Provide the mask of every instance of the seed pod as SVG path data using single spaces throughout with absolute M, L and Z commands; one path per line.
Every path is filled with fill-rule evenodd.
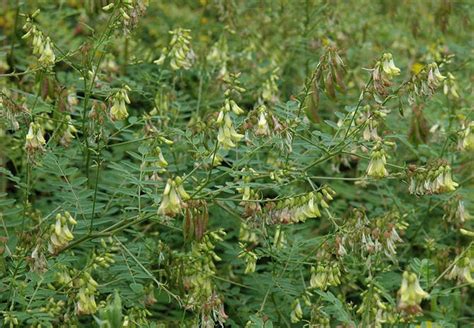
M 346 87 L 344 82 L 343 79 L 343 70 L 340 68 L 336 68 L 335 71 L 335 75 L 336 83 L 339 88 L 342 92 L 344 92 L 346 91 Z
M 336 97 L 334 85 L 333 76 L 332 71 L 328 72 L 328 73 L 324 82 L 325 82 L 325 89 L 327 96 L 334 100 Z
M 305 102 L 305 111 L 307 115 L 308 119 L 315 123 L 320 122 L 320 118 L 318 114 L 319 105 L 320 101 L 320 97 L 319 93 L 318 82 L 316 78 L 314 78 L 314 79 L 311 86 L 311 90 L 308 96 L 306 97 Z

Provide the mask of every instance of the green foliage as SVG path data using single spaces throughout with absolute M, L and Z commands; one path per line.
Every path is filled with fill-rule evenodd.
M 32 1 L 5 1 L 0 16 L 0 295 L 1 325 L 7 327 L 362 327 L 402 326 L 425 327 L 468 327 L 473 321 L 474 228 L 472 222 L 474 129 L 472 83 L 472 5 L 467 1 L 394 1 L 250 0 L 246 1 L 40 0 Z

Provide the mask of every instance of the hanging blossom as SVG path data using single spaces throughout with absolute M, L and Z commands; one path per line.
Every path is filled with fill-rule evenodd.
M 162 49 L 162 54 L 154 63 L 158 65 L 162 65 L 166 58 L 170 58 L 170 67 L 174 70 L 178 70 L 182 69 L 189 70 L 192 66 L 195 60 L 196 56 L 191 46 L 191 42 L 192 38 L 190 34 L 191 30 L 179 28 L 168 32 L 173 36 L 168 46 Z
M 428 65 L 428 76 L 427 78 L 428 86 L 433 90 L 439 87 L 441 83 L 442 82 L 447 78 L 440 73 L 438 65 L 436 63 L 432 63 Z
M 160 206 L 158 210 L 158 214 L 165 215 L 172 217 L 178 214 L 180 214 L 183 208 L 186 207 L 185 201 L 189 199 L 190 197 L 184 189 L 183 185 L 183 181 L 179 176 L 174 179 L 168 179 L 167 183 L 164 190 Z
M 206 58 L 207 62 L 211 63 L 215 67 L 220 67 L 218 74 L 218 78 L 224 78 L 227 74 L 227 62 L 229 58 L 227 40 L 223 34 L 222 34 L 218 41 L 212 46 Z
M 258 110 L 259 114 L 258 118 L 258 122 L 255 129 L 255 135 L 262 136 L 266 136 L 270 135 L 270 129 L 267 118 L 268 116 L 268 112 L 265 106 L 261 106 Z
M 43 134 L 44 133 L 42 127 L 37 123 L 31 122 L 29 126 L 29 128 L 28 132 L 26 136 L 25 146 L 25 150 L 30 154 L 32 154 L 38 151 L 40 151 L 44 150 L 44 146 L 46 143 Z
M 127 119 L 128 115 L 126 104 L 130 104 L 130 100 L 128 96 L 128 91 L 132 91 L 126 84 L 123 88 L 118 91 L 111 97 L 112 105 L 110 112 L 110 116 L 113 121 Z
M 303 313 L 300 301 L 299 299 L 295 299 L 292 304 L 292 310 L 290 315 L 290 319 L 292 323 L 298 323 L 303 317 Z
M 257 256 L 254 252 L 248 249 L 244 243 L 239 243 L 239 245 L 241 249 L 241 251 L 238 256 L 239 258 L 243 258 L 246 264 L 245 270 L 244 273 L 247 274 L 255 272 L 256 268 Z
M 382 178 L 388 175 L 388 172 L 385 166 L 386 164 L 386 152 L 382 147 L 380 142 L 373 147 L 371 154 L 369 165 L 368 165 L 366 174 L 371 177 L 378 178 Z
M 118 11 L 119 11 L 121 19 L 120 20 L 123 25 L 125 33 L 129 33 L 138 24 L 140 17 L 144 15 L 146 11 L 149 1 L 147 0 L 124 0 L 119 3 Z M 103 7 L 102 6 L 102 10 L 109 11 L 116 7 L 116 4 L 113 2 Z
M 469 151 L 474 151 L 474 121 L 470 121 L 467 125 L 463 130 L 461 133 L 461 136 L 458 147 L 460 150 Z
M 319 206 L 323 208 L 329 208 L 328 202 L 332 200 L 336 192 L 327 186 L 325 186 L 319 191 L 315 192 L 311 192 L 305 195 L 290 198 L 274 203 L 268 203 L 267 208 L 267 213 L 269 224 L 292 224 L 305 221 L 309 218 L 321 217 Z
M 446 95 L 450 95 L 455 98 L 457 99 L 460 97 L 458 91 L 458 85 L 456 81 L 456 78 L 449 72 L 448 72 L 443 84 L 443 93 Z
M 64 130 L 63 134 L 60 140 L 60 143 L 65 146 L 69 145 L 74 137 L 73 133 L 79 132 L 78 131 L 74 126 L 72 123 L 72 120 L 70 115 L 67 115 L 66 118 L 66 126 Z
M 78 315 L 83 315 L 92 314 L 96 312 L 98 307 L 97 306 L 94 295 L 98 287 L 98 283 L 94 280 L 89 272 L 84 272 L 79 279 L 74 280 L 74 286 L 79 288 L 76 298 L 75 310 Z
M 364 258 L 378 253 L 383 254 L 393 261 L 396 261 L 396 252 L 397 246 L 402 240 L 400 236 L 406 229 L 408 225 L 403 219 L 397 211 L 390 211 L 380 216 L 369 219 L 366 214 L 364 209 L 355 208 L 350 216 L 347 220 L 347 227 L 351 227 L 344 232 L 342 237 L 336 236 L 336 253 L 341 257 L 340 250 L 341 244 L 345 244 L 350 247 L 353 253 L 358 252 Z M 344 255 L 344 249 L 341 254 Z
M 216 123 L 219 127 L 217 139 L 219 144 L 225 149 L 228 149 L 236 147 L 236 143 L 240 141 L 244 136 L 241 134 L 237 133 L 234 127 L 230 113 L 231 111 L 235 113 L 233 114 L 240 115 L 245 112 L 232 100 L 226 99 L 223 107 L 219 113 Z
M 399 292 L 399 301 L 398 306 L 403 310 L 409 313 L 414 313 L 421 312 L 420 304 L 422 300 L 429 297 L 429 294 L 423 290 L 420 286 L 419 281 L 415 273 L 411 273 L 407 271 L 404 271 L 401 286 Z
M 435 194 L 454 191 L 458 185 L 452 178 L 451 168 L 447 163 L 442 161 L 442 162 L 436 164 L 432 164 L 426 167 L 412 168 L 408 175 L 410 180 L 409 188 L 409 192 L 416 195 Z
M 48 249 L 51 254 L 55 254 L 68 245 L 71 240 L 75 239 L 69 227 L 69 223 L 73 226 L 77 224 L 76 220 L 75 220 L 68 211 L 63 214 L 56 214 L 56 223 L 51 226 L 51 232 L 50 241 L 48 245 Z
M 33 54 L 39 56 L 38 61 L 42 66 L 46 67 L 50 67 L 54 65 L 56 58 L 53 49 L 52 43 L 49 37 L 45 37 L 43 33 L 36 26 L 33 21 L 33 18 L 39 14 L 39 9 L 33 14 L 27 18 L 26 22 L 23 27 L 26 32 L 22 38 L 27 39 L 32 38 Z
M 341 272 L 339 262 L 333 261 L 326 261 L 318 263 L 317 267 L 311 267 L 310 287 L 318 289 L 325 290 L 330 286 L 337 286 L 341 284 Z
M 465 255 L 456 261 L 455 265 L 453 267 L 446 277 L 449 279 L 456 279 L 459 281 L 468 283 L 474 285 L 474 279 L 471 274 L 474 272 L 474 258 L 468 255 Z
M 375 65 L 372 71 L 372 76 L 373 84 L 375 89 L 379 94 L 384 95 L 387 93 L 386 88 L 391 85 L 391 80 L 396 76 L 400 75 L 400 69 L 395 66 L 392 54 L 386 52 L 381 58 Z
M 433 62 L 423 67 L 417 74 L 413 75 L 408 85 L 408 100 L 409 104 L 413 105 L 416 101 L 416 96 L 422 96 L 429 97 L 433 95 L 442 82 L 447 78 L 440 73 L 439 68 L 437 64 Z M 447 91 L 449 91 L 449 83 L 448 87 Z
M 365 124 L 366 126 L 363 132 L 363 138 L 368 141 L 373 141 L 377 142 L 382 140 L 378 133 L 378 128 L 383 122 L 385 118 L 391 111 L 381 106 L 373 106 L 367 105 L 363 107 L 361 112 L 356 120 L 357 126 Z
M 464 201 L 460 195 L 456 195 L 456 196 L 449 199 L 443 206 L 444 211 L 443 220 L 445 220 L 449 223 L 453 224 L 457 226 L 462 226 L 466 221 L 470 220 L 471 216 L 465 206 Z

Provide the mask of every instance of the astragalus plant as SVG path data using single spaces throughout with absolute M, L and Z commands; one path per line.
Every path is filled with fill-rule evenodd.
M 0 323 L 7 327 L 470 327 L 474 320 L 474 227 L 472 221 L 474 194 L 474 147 L 472 18 L 474 13 L 471 1 L 436 0 L 424 1 L 227 0 L 171 1 L 120 0 L 5 0 L 0 15 Z

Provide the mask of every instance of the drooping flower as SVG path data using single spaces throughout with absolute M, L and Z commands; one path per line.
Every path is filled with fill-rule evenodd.
M 216 122 L 216 123 L 220 125 L 217 138 L 219 143 L 224 149 L 228 149 L 236 147 L 236 143 L 241 140 L 244 136 L 238 133 L 235 129 L 229 112 L 221 111 Z
M 98 283 L 94 280 L 89 272 L 84 272 L 79 279 L 75 279 L 75 284 L 79 289 L 76 298 L 75 310 L 78 315 L 83 315 L 92 314 L 97 311 L 97 306 L 94 295 L 98 287 Z
M 400 74 L 400 70 L 399 68 L 395 66 L 392 54 L 388 53 L 385 53 L 382 57 L 382 67 L 385 74 L 390 78 L 392 78 Z
M 428 86 L 433 90 L 437 88 L 440 84 L 442 82 L 447 78 L 441 74 L 439 70 L 438 66 L 436 63 L 432 63 L 428 65 L 428 79 L 427 77 Z
M 303 313 L 301 305 L 299 299 L 297 299 L 293 302 L 292 307 L 292 311 L 290 317 L 292 323 L 298 323 L 303 317 Z
M 69 227 L 70 223 L 73 227 L 77 222 L 71 215 L 68 211 L 63 214 L 57 214 L 55 224 L 51 225 L 51 232 L 50 241 L 48 245 L 48 249 L 51 254 L 55 254 L 62 249 L 68 245 L 70 241 L 74 240 L 74 236 Z
M 470 151 L 474 151 L 474 121 L 471 121 L 467 126 L 461 133 L 461 138 L 459 143 L 459 147 L 461 150 Z
M 189 29 L 179 28 L 168 32 L 172 35 L 172 38 L 168 46 L 168 47 L 163 48 L 162 53 L 158 59 L 153 62 L 158 65 L 162 65 L 166 58 L 170 58 L 170 67 L 174 70 L 178 70 L 183 69 L 187 70 L 191 68 L 195 60 L 196 56 L 191 46 L 192 37 Z
M 415 273 L 411 273 L 407 271 L 404 271 L 401 286 L 399 292 L 399 307 L 405 311 L 411 313 L 416 313 L 421 311 L 420 303 L 424 299 L 428 298 L 429 294 L 422 289 L 419 283 L 419 281 Z
M 451 192 L 455 190 L 458 185 L 458 183 L 453 180 L 450 166 L 444 161 L 440 161 L 436 163 L 432 163 L 425 167 L 412 168 L 409 174 L 410 183 L 409 188 L 410 193 L 419 195 L 432 194 Z
M 164 190 L 160 206 L 158 210 L 158 214 L 166 215 L 172 217 L 180 213 L 181 213 L 182 208 L 186 206 L 185 201 L 191 197 L 186 193 L 182 184 L 183 183 L 182 178 L 178 177 L 174 179 L 168 179 L 167 183 Z
M 72 123 L 72 120 L 70 116 L 68 114 L 66 117 L 66 127 L 60 140 L 60 143 L 65 146 L 69 145 L 74 137 L 73 133 L 79 132 L 77 130 Z
M 391 80 L 396 76 L 400 74 L 400 69 L 395 66 L 392 55 L 389 53 L 385 53 L 381 58 L 375 65 L 372 71 L 372 79 L 374 88 L 377 93 L 381 95 L 387 95 L 387 87 L 391 85 Z
M 268 136 L 270 133 L 270 128 L 267 119 L 267 111 L 265 107 L 266 106 L 261 106 L 259 110 L 259 116 L 257 125 L 255 130 L 255 134 L 261 136 Z
M 47 37 L 42 52 L 40 53 L 40 57 L 38 61 L 45 66 L 50 66 L 54 65 L 55 61 L 55 55 L 52 49 L 51 42 L 51 41 L 49 37 Z
M 341 273 L 339 266 L 337 262 L 333 263 L 334 264 L 328 263 L 319 263 L 316 268 L 311 266 L 311 273 L 310 284 L 311 288 L 315 288 L 325 290 L 330 286 L 337 286 L 341 283 L 340 279 Z
M 31 122 L 29 128 L 27 135 L 26 134 L 25 150 L 30 153 L 34 153 L 36 151 L 40 151 L 44 149 L 44 144 L 45 146 L 46 142 L 43 136 L 43 130 L 41 126 L 37 123 L 33 122 Z
M 447 276 L 448 279 L 456 279 L 460 281 L 469 283 L 470 284 L 474 284 L 474 279 L 471 274 L 474 270 L 474 259 L 467 255 L 458 260 L 451 270 Z
M 128 96 L 128 92 L 126 92 L 131 90 L 128 86 L 124 86 L 124 87 L 114 94 L 111 99 L 113 103 L 113 104 L 110 110 L 110 116 L 113 121 L 126 119 L 128 116 L 127 107 L 126 109 L 126 104 L 130 104 L 130 100 Z
M 386 164 L 386 157 L 385 152 L 378 143 L 372 151 L 369 164 L 367 168 L 367 176 L 373 177 L 376 178 L 382 178 L 388 175 L 388 172 L 385 166 Z
M 276 204 L 270 204 L 267 206 L 268 210 L 269 223 L 276 224 L 292 224 L 306 221 L 306 219 L 311 218 L 320 217 L 321 213 L 319 207 L 328 208 L 329 206 L 327 202 L 331 201 L 335 192 L 325 185 L 319 192 L 311 192 L 307 194 L 277 202 Z
M 256 268 L 257 256 L 254 252 L 248 249 L 247 248 L 244 243 L 239 243 L 240 248 L 242 249 L 238 256 L 239 258 L 243 258 L 246 264 L 245 270 L 244 273 L 247 274 L 255 272 Z

